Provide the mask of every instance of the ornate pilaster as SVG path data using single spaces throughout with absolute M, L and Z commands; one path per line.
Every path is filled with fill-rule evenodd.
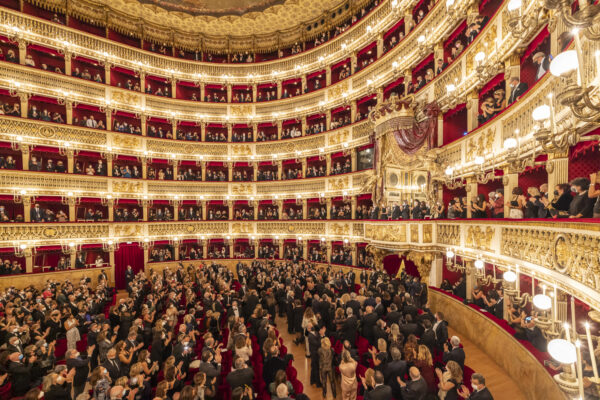
M 518 186 L 518 173 L 509 169 L 506 169 L 502 178 L 502 182 L 504 187 L 504 197 L 505 203 L 511 199 L 513 189 Z M 510 211 L 509 207 L 505 205 L 504 209 L 504 213 L 505 217 L 509 217 L 509 211 Z
M 473 91 L 468 94 L 466 107 L 467 109 L 467 131 L 471 131 L 477 128 L 478 126 L 479 104 L 479 100 L 477 91 Z
M 562 183 L 567 183 L 569 180 L 569 165 L 568 154 L 563 154 L 549 153 L 548 156 L 548 160 L 546 164 L 546 169 L 548 173 L 548 189 L 549 193 L 553 193 L 555 186 Z
M 328 88 L 331 84 L 331 75 L 332 73 L 331 68 L 329 65 L 325 68 L 326 76 L 326 85 Z

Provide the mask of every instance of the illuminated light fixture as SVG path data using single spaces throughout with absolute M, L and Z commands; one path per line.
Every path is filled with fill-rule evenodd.
M 19 248 L 22 250 L 24 250 L 28 247 L 24 244 L 20 244 Z
M 548 344 L 547 349 L 552 358 L 559 362 L 563 364 L 574 364 L 577 360 L 577 354 L 576 349 L 574 344 L 564 339 L 552 339 Z
M 474 266 L 479 269 L 483 269 L 484 268 L 484 264 L 483 260 L 479 259 L 477 259 L 476 261 L 475 259 Z
M 480 165 L 484 164 L 485 160 L 483 156 L 476 156 L 474 160 L 475 164 Z
M 349 242 L 349 241 L 346 237 L 344 240 L 345 245 L 346 244 L 350 243 Z
M 522 0 L 510 0 L 507 7 L 508 9 L 508 11 L 512 12 L 517 10 L 521 8 L 522 6 Z
M 451 176 L 454 172 L 454 168 L 450 166 L 448 166 L 445 170 L 445 174 L 449 176 Z
M 504 280 L 511 283 L 516 281 L 517 279 L 517 274 L 512 271 L 506 271 L 505 273 L 504 271 L 503 278 Z
M 549 119 L 551 115 L 551 111 L 549 106 L 547 105 L 541 105 L 534 109 L 532 113 L 532 118 L 536 121 L 541 122 L 539 121 L 544 121 Z
M 547 295 L 543 294 L 538 294 L 534 296 L 533 297 L 532 301 L 534 305 L 534 306 L 540 310 L 544 311 L 549 310 L 552 306 L 552 302 L 551 298 Z
M 558 77 L 562 76 L 579 68 L 579 63 L 577 55 L 576 50 L 567 50 L 556 55 L 550 64 L 550 70 L 551 74 Z
M 447 93 L 451 93 L 455 91 L 456 90 L 456 86 L 453 84 L 448 84 L 446 87 Z
M 475 55 L 474 60 L 479 63 L 483 62 L 485 58 L 486 57 L 484 52 L 482 50 Z
M 449 258 L 453 258 L 455 255 L 454 251 L 450 250 L 447 250 L 446 253 L 446 257 Z
M 397 69 L 399 65 L 397 61 L 395 61 L 392 63 L 392 67 L 395 69 Z
M 455 0 L 446 0 L 446 7 L 448 8 L 452 7 L 455 3 Z
M 507 138 L 504 142 L 503 146 L 504 148 L 504 149 L 508 150 L 516 148 L 518 144 L 516 139 L 514 138 Z
M 420 44 L 424 43 L 426 39 L 424 35 L 420 35 L 417 39 L 417 42 Z
M 321 242 L 325 242 L 325 237 L 322 237 L 320 238 Z

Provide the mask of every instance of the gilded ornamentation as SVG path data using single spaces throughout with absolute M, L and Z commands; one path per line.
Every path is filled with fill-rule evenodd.
M 395 224 L 389 225 L 383 225 L 365 224 L 365 238 L 376 241 L 389 242 L 406 243 L 406 225 Z
M 431 224 L 424 224 L 422 225 L 423 235 L 423 243 L 432 243 L 433 233 L 433 225 Z
M 410 241 L 414 243 L 418 243 L 419 241 L 419 231 L 418 224 L 410 224 Z
M 348 90 L 348 83 L 347 81 L 343 81 L 342 83 L 337 84 L 333 87 L 328 90 L 328 99 L 338 99 L 342 97 L 342 94 Z
M 113 90 L 111 94 L 111 100 L 114 102 L 130 106 L 135 106 L 133 107 L 141 106 L 142 102 L 142 98 L 140 94 L 136 94 L 135 92 L 120 90 Z
M 231 147 L 231 151 L 232 155 L 237 156 L 245 156 L 250 155 L 254 152 L 252 152 L 252 147 L 249 145 L 232 145 Z
M 236 117 L 248 117 L 248 116 L 253 114 L 253 106 L 251 105 L 239 105 L 233 106 L 234 105 L 230 106 L 230 112 L 231 116 Z
M 329 181 L 329 188 L 332 190 L 340 190 L 348 188 L 349 184 L 349 180 L 347 176 L 343 176 L 345 177 L 335 178 L 330 178 Z
M 467 150 L 466 157 L 467 161 L 473 161 L 476 156 L 482 156 L 487 153 L 491 153 L 493 146 L 495 134 L 495 128 L 491 127 L 482 132 L 478 135 L 471 137 L 467 142 Z
M 331 223 L 329 227 L 329 234 L 337 236 L 346 236 L 350 234 L 350 228 L 348 224 L 338 223 Z
M 112 180 L 112 192 L 129 193 L 143 193 L 143 183 L 134 181 L 122 181 Z
M 350 135 L 349 130 L 345 129 L 340 131 L 329 136 L 329 143 L 330 145 L 334 145 L 341 144 L 346 142 L 350 139 Z
M 453 245 L 452 246 L 460 245 L 460 232 L 461 226 L 457 224 L 451 224 L 447 225 L 439 224 L 436 226 L 437 234 L 437 244 Z
M 115 237 L 125 237 L 123 238 L 139 237 L 143 236 L 143 225 L 137 224 L 116 224 L 113 228 L 113 232 Z
M 29 224 L 25 225 L 19 224 L 5 224 L 0 227 L 0 241 L 11 243 L 18 241 L 36 241 L 42 239 L 50 240 L 79 239 L 84 238 L 88 240 L 96 241 L 100 238 L 108 237 L 108 224 L 76 224 L 61 223 L 57 224 Z
M 112 139 L 112 143 L 114 147 L 139 150 L 141 147 L 141 138 L 130 135 L 113 135 Z
M 467 230 L 466 239 L 465 238 L 467 247 L 475 248 L 483 250 L 489 250 L 491 247 L 491 243 L 495 232 L 493 228 L 489 226 L 483 229 L 479 226 L 469 226 Z
M 237 184 L 231 186 L 231 193 L 234 195 L 243 195 L 252 194 L 253 192 L 253 185 L 251 184 Z
M 253 225 L 252 223 L 246 222 L 235 222 L 237 223 L 233 223 L 231 227 L 231 231 L 233 234 L 252 233 L 254 232 Z
M 414 263 L 417 268 L 419 273 L 421 277 L 422 282 L 428 283 L 432 264 L 435 258 L 435 253 L 427 252 L 422 252 L 410 251 L 405 254 L 406 259 Z

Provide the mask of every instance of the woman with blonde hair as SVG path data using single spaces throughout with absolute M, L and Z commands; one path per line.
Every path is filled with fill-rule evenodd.
M 305 310 L 302 320 L 301 327 L 303 331 L 305 340 L 305 353 L 306 357 L 310 357 L 308 338 L 307 328 L 310 323 L 313 327 L 317 327 L 317 320 L 312 308 L 308 306 Z
M 334 399 L 336 396 L 336 386 L 334 377 L 333 372 L 333 361 L 334 355 L 329 338 L 325 337 L 321 339 L 321 346 L 318 351 L 319 361 L 319 370 L 321 379 L 323 398 L 327 398 L 327 382 L 329 378 L 331 386 L 332 392 Z
M 393 324 L 392 324 L 390 328 L 390 332 L 388 336 L 389 345 L 390 349 L 393 347 L 395 347 L 401 350 L 403 346 L 404 340 L 404 335 L 400 332 L 399 325 L 395 323 Z
M 414 334 L 410 334 L 407 338 L 403 351 L 404 357 L 406 362 L 410 364 L 411 363 L 415 360 L 417 355 L 418 341 L 415 335 Z
M 164 380 L 160 382 L 159 382 L 156 388 L 155 397 L 155 398 L 159 398 L 164 400 L 168 398 L 167 393 L 168 389 L 168 382 Z
M 110 377 L 106 368 L 102 366 L 97 366 L 92 372 L 90 379 L 90 384 L 93 390 L 93 395 L 94 399 L 100 400 L 104 400 L 109 398 L 109 392 L 111 385 Z
M 436 368 L 435 371 L 439 381 L 438 388 L 439 388 L 438 397 L 442 400 L 459 400 L 458 389 L 462 386 L 463 374 L 462 369 L 459 364 L 454 361 L 449 361 L 446 365 L 444 373 L 440 368 Z
M 234 351 L 235 356 L 240 357 L 247 362 L 253 354 L 251 341 L 249 337 L 245 337 L 241 335 L 238 335 L 235 340 Z
M 428 386 L 428 392 L 432 394 L 436 394 L 435 373 L 432 358 L 430 351 L 427 346 L 423 345 L 419 345 L 418 347 L 416 359 L 414 360 L 414 364 L 420 371 L 421 375 L 426 382 Z
M 351 356 L 348 350 L 343 350 L 341 356 L 341 361 L 339 367 L 341 379 L 341 384 L 342 400 L 355 400 L 357 396 L 357 378 L 356 373 L 357 363 Z
M 373 348 L 369 349 L 370 354 L 371 354 L 374 367 L 375 370 L 383 372 L 388 361 L 389 355 L 387 349 L 387 342 L 383 338 L 379 338 L 377 342 L 377 349 Z
M 364 376 L 362 378 L 361 376 L 361 381 L 363 388 L 363 397 L 367 393 L 371 391 L 375 386 L 375 382 L 374 378 L 375 372 L 372 368 L 368 368 L 365 372 Z

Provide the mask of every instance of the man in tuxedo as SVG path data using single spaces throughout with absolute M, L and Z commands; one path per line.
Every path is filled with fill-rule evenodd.
M 253 369 L 248 367 L 243 359 L 240 357 L 235 360 L 235 369 L 233 370 L 227 375 L 226 380 L 230 386 L 232 390 L 236 388 L 241 386 L 245 386 L 252 387 L 252 382 L 254 377 L 254 373 Z
M 435 333 L 432 328 L 432 324 L 430 320 L 425 319 L 422 324 L 423 324 L 424 331 L 420 338 L 419 343 L 426 346 L 430 351 L 431 354 L 434 354 L 434 349 L 436 345 L 436 337 Z
M 75 398 L 84 391 L 89 371 L 89 364 L 90 358 L 94 350 L 95 346 L 90 346 L 87 350 L 87 358 L 82 358 L 76 349 L 71 349 L 66 352 L 66 363 L 68 371 L 75 367 L 75 374 L 73 380 L 73 392 L 74 390 L 73 398 Z
M 391 347 L 390 354 L 392 359 L 393 360 L 386 364 L 383 371 L 385 379 L 385 383 L 391 387 L 394 398 L 398 399 L 402 399 L 401 390 L 401 386 L 396 378 L 398 377 L 404 379 L 407 372 L 407 365 L 406 361 L 402 360 L 401 354 L 400 350 L 396 347 Z
M 364 314 L 361 319 L 361 332 L 362 336 L 366 338 L 371 346 L 375 346 L 376 344 L 374 338 L 374 331 L 373 329 L 378 319 L 377 315 L 373 311 L 373 306 L 367 306 Z
M 350 301 L 346 304 L 347 308 L 351 308 L 353 312 L 353 314 L 357 319 L 360 315 L 360 311 L 361 307 L 360 303 L 357 299 L 357 296 L 355 292 L 351 292 L 353 293 L 350 293 Z M 361 272 L 361 278 L 363 273 L 364 272 Z
M 394 205 L 392 209 L 391 218 L 393 220 L 399 220 L 401 215 L 401 210 L 398 204 L 396 203 L 394 203 Z
M 112 381 L 116 381 L 119 377 L 123 375 L 123 370 L 122 372 L 121 364 L 117 357 L 116 350 L 114 347 L 107 351 L 107 357 L 106 361 L 102 364 L 104 368 L 106 368 Z
M 126 286 L 128 286 L 130 282 L 134 279 L 135 275 L 135 274 L 131 266 L 132 265 L 127 265 L 127 267 L 125 275 L 126 282 Z
M 449 350 L 447 342 L 444 344 L 444 348 L 443 361 L 445 364 L 451 361 L 455 361 L 464 369 L 465 356 L 465 352 L 460 346 L 460 339 L 456 336 L 451 336 L 450 343 L 453 349 Z
M 41 208 L 39 204 L 35 204 L 34 208 L 30 209 L 30 214 L 31 222 L 42 222 L 44 218 L 45 214 L 45 211 Z
M 485 385 L 485 379 L 482 375 L 478 373 L 474 373 L 471 377 L 471 384 L 474 390 L 471 394 L 468 389 L 464 386 L 458 389 L 458 394 L 463 398 L 471 400 L 493 400 L 493 397 L 488 389 Z
M 436 321 L 433 326 L 433 330 L 436 336 L 436 347 L 439 349 L 443 349 L 444 344 L 447 343 L 448 337 L 447 323 L 444 320 L 444 316 L 442 312 L 438 311 L 435 315 Z
M 202 352 L 201 361 L 197 371 L 205 373 L 206 377 L 211 380 L 217 377 L 221 374 L 221 353 L 219 348 L 214 356 L 211 350 L 205 348 Z
M 537 52 L 533 55 L 532 59 L 534 63 L 538 65 L 538 68 L 536 74 L 536 81 L 538 80 L 549 70 L 551 58 L 543 52 Z
M 374 376 L 375 386 L 372 390 L 365 393 L 364 400 L 392 400 L 392 390 L 389 385 L 385 385 L 385 379 L 383 373 L 380 371 L 376 371 Z
M 320 347 L 321 343 L 321 337 L 320 332 L 316 332 L 316 328 L 309 323 L 307 326 L 308 336 L 309 351 L 311 360 L 310 383 L 311 385 L 316 384 L 319 388 L 321 385 L 320 381 L 319 364 L 319 360 L 318 351 Z M 323 334 L 324 337 L 324 328 L 322 328 Z
M 418 368 L 413 366 L 410 369 L 409 373 L 410 377 L 410 381 L 406 383 L 400 380 L 400 377 L 397 378 L 399 385 L 402 387 L 401 392 L 401 398 L 404 400 L 425 400 L 428 392 L 427 384 L 422 377 Z
M 28 357 L 28 363 L 26 366 L 23 362 L 23 354 L 18 352 L 13 352 L 8 357 L 8 369 L 11 385 L 11 390 L 13 397 L 22 396 L 29 390 L 32 384 L 31 370 L 36 359 L 35 355 Z
M 519 77 L 510 77 L 509 84 L 511 88 L 511 92 L 508 103 L 509 105 L 514 102 L 528 90 L 528 85 L 525 83 L 520 81 Z
M 347 317 L 342 326 L 341 333 L 341 340 L 347 340 L 353 347 L 356 342 L 356 337 L 358 325 L 358 321 L 354 313 L 352 308 L 348 307 L 346 310 Z

